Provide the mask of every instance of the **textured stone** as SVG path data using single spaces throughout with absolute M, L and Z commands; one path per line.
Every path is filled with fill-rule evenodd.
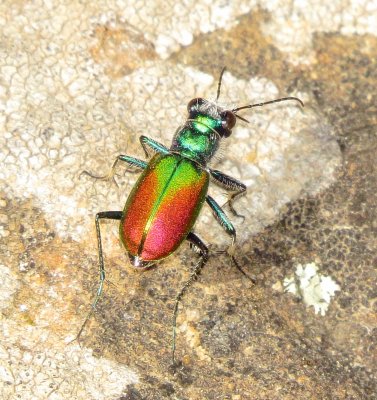
M 247 399 L 373 399 L 376 392 L 376 209 L 376 49 L 375 29 L 377 14 L 375 2 L 299 2 L 201 1 L 178 2 L 169 1 L 29 2 L 3 1 L 0 7 L 0 184 L 0 252 L 1 296 L 0 397 L 6 399 Z M 108 278 L 115 285 L 107 285 L 97 311 L 82 335 L 82 347 L 70 342 L 80 329 L 98 284 L 98 273 L 94 214 L 101 210 L 120 210 L 137 176 L 120 167 L 114 183 L 91 180 L 82 170 L 106 175 L 118 153 L 144 157 L 137 139 L 142 133 L 168 145 L 177 127 L 185 120 L 187 101 L 197 96 L 215 99 L 219 72 L 226 65 L 219 104 L 233 107 L 289 95 L 299 96 L 305 103 L 304 110 L 291 101 L 242 112 L 251 124 L 240 121 L 212 166 L 247 183 L 248 193 L 235 204 L 246 220 L 231 217 L 238 231 L 237 259 L 248 273 L 256 277 L 257 285 L 253 285 L 231 266 L 226 254 L 211 258 L 201 277 L 185 295 L 178 318 L 177 359 L 182 363 L 173 376 L 170 369 L 171 316 L 174 297 L 189 275 L 196 257 L 186 245 L 156 268 L 142 273 L 132 270 L 118 241 L 116 224 L 103 224 L 103 237 Z M 340 283 L 325 316 L 317 316 L 312 309 L 282 290 L 284 277 L 293 275 L 297 265 L 315 263 L 323 274 Z M 224 249 L 229 241 L 208 210 L 204 210 L 195 228 L 214 249 Z M 221 204 L 226 201 L 223 191 L 212 187 L 211 192 Z

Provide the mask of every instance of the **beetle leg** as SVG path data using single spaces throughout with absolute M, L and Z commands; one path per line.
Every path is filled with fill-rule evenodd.
M 107 174 L 103 176 L 98 176 L 94 175 L 86 170 L 81 172 L 80 176 L 83 174 L 87 175 L 95 179 L 108 181 L 106 180 L 112 180 L 117 184 L 115 180 L 114 180 L 115 170 L 117 165 L 119 161 L 121 161 L 125 162 L 131 166 L 138 169 L 145 169 L 148 163 L 144 161 L 131 156 L 123 155 L 118 155 L 113 164 L 108 174 Z
M 232 177 L 229 176 L 217 170 L 210 170 L 210 173 L 216 184 L 223 187 L 228 190 L 234 192 L 228 195 L 228 201 L 222 206 L 228 205 L 233 215 L 245 219 L 243 215 L 238 214 L 233 205 L 234 201 L 238 198 L 245 194 L 247 189 L 246 185 Z
M 122 211 L 107 211 L 105 212 L 100 212 L 96 214 L 95 221 L 98 248 L 99 266 L 99 275 L 100 279 L 95 298 L 91 306 L 91 310 L 87 315 L 75 339 L 79 339 L 87 323 L 95 311 L 98 302 L 102 294 L 105 280 L 105 271 L 103 254 L 100 227 L 100 219 L 121 220 L 123 213 Z
M 168 148 L 162 144 L 154 140 L 143 135 L 139 137 L 139 139 L 142 146 L 144 150 L 146 157 L 149 158 L 150 156 L 149 151 L 148 153 L 148 148 L 155 152 L 163 154 L 169 154 L 170 152 Z
M 191 285 L 195 281 L 208 260 L 208 248 L 198 236 L 191 231 L 186 238 L 190 243 L 193 246 L 197 249 L 200 254 L 200 259 L 196 265 L 190 277 L 181 289 L 177 296 L 176 296 L 174 309 L 173 314 L 173 324 L 172 347 L 172 362 L 174 367 L 175 361 L 176 325 L 176 321 L 178 312 L 179 303 L 187 290 Z
M 223 210 L 220 206 L 211 196 L 207 195 L 206 200 L 211 208 L 216 219 L 222 227 L 223 227 L 227 234 L 231 236 L 232 242 L 227 251 L 227 252 L 237 269 L 246 277 L 254 283 L 255 283 L 254 279 L 249 276 L 241 267 L 234 256 L 235 249 L 236 235 L 236 231 L 233 225 L 228 218 Z
M 206 197 L 206 201 L 211 208 L 216 219 L 226 232 L 226 233 L 232 237 L 232 242 L 231 246 L 235 245 L 236 237 L 236 231 L 233 225 L 228 218 L 223 210 L 220 206 L 211 196 L 207 195 Z

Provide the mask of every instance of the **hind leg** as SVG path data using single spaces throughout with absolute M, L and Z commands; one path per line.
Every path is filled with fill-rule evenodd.
M 197 278 L 208 260 L 208 248 L 198 236 L 192 232 L 190 232 L 187 237 L 187 239 L 190 243 L 200 254 L 200 258 L 193 271 L 190 277 L 187 281 L 183 286 L 177 296 L 176 296 L 174 309 L 173 314 L 173 324 L 172 347 L 172 363 L 174 367 L 175 361 L 176 327 L 176 323 L 178 312 L 178 307 L 181 300 L 183 296 L 187 290 Z
M 79 339 L 87 323 L 95 311 L 98 302 L 102 294 L 106 275 L 105 276 L 105 271 L 103 254 L 101 234 L 100 227 L 100 220 L 103 219 L 120 220 L 123 214 L 122 211 L 108 211 L 104 212 L 100 212 L 96 214 L 95 220 L 97 239 L 98 248 L 99 266 L 99 286 L 98 286 L 95 298 L 91 306 L 91 310 L 87 315 L 75 339 Z

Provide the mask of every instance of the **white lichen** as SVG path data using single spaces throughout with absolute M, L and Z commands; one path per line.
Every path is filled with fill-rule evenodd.
M 293 277 L 286 277 L 283 282 L 283 284 L 285 291 L 293 294 L 299 297 L 301 297 L 305 304 L 309 306 L 313 306 L 316 314 L 325 315 L 328 309 L 331 299 L 335 295 L 335 291 L 340 291 L 340 286 L 329 276 L 322 275 L 318 273 L 318 268 L 315 263 L 310 263 L 303 266 L 300 263 L 297 267 Z

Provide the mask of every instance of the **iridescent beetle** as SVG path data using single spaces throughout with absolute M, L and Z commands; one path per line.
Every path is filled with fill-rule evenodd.
M 302 101 L 295 97 L 286 97 L 250 105 L 228 110 L 202 98 L 192 99 L 188 104 L 188 117 L 184 125 L 176 131 L 170 149 L 146 136 L 140 136 L 140 142 L 148 158 L 150 148 L 155 154 L 148 162 L 125 155 L 119 155 L 113 164 L 109 174 L 101 177 L 95 176 L 85 170 L 84 173 L 96 179 L 113 179 L 117 162 L 122 161 L 143 171 L 132 190 L 122 211 L 108 211 L 96 213 L 95 220 L 98 244 L 100 283 L 90 312 L 87 316 L 77 336 L 78 339 L 95 308 L 102 293 L 105 279 L 105 272 L 100 227 L 100 219 L 120 220 L 119 234 L 121 240 L 129 256 L 132 265 L 137 268 L 147 268 L 171 254 L 186 240 L 199 252 L 200 258 L 191 275 L 176 297 L 173 318 L 173 334 L 172 355 L 173 365 L 175 361 L 175 334 L 176 320 L 179 302 L 187 289 L 197 276 L 208 260 L 208 248 L 192 229 L 205 202 L 210 206 L 215 217 L 232 240 L 228 253 L 235 266 L 246 275 L 233 256 L 236 237 L 236 230 L 219 204 L 207 194 L 210 177 L 216 183 L 230 192 L 227 204 L 234 215 L 239 216 L 233 208 L 233 201 L 246 192 L 246 186 L 237 180 L 217 170 L 211 169 L 207 165 L 218 149 L 222 139 L 230 136 L 237 118 L 249 122 L 236 114 L 238 111 L 268 104 L 289 100 L 296 100 L 303 106 Z M 225 68 L 222 69 L 219 80 L 216 101 L 219 99 L 222 78 Z

